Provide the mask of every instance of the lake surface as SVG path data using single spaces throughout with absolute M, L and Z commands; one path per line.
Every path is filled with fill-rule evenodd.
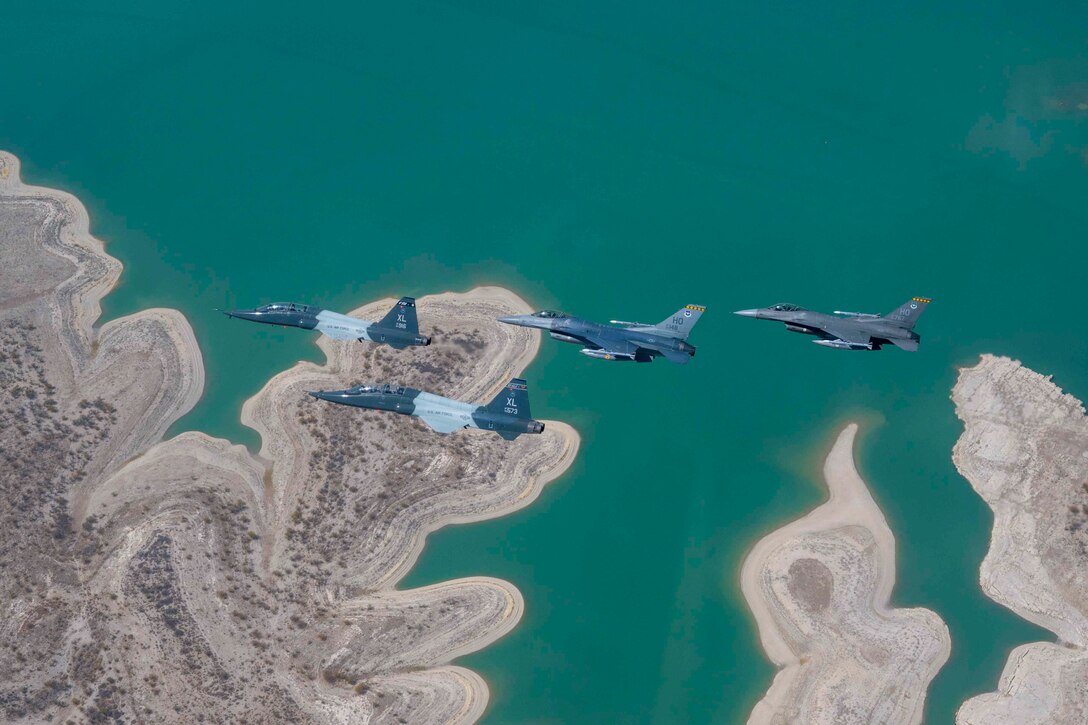
M 402 587 L 479 573 L 511 580 L 528 600 L 525 618 L 514 634 L 460 662 L 481 672 L 492 688 L 488 722 L 743 722 L 772 679 L 736 581 L 743 554 L 762 534 L 822 501 L 817 469 L 837 427 L 850 418 L 864 421 L 859 464 L 899 541 L 896 605 L 932 607 L 951 627 L 953 654 L 928 693 L 927 721 L 948 723 L 965 697 L 994 688 L 1009 648 L 1049 635 L 983 597 L 976 581 L 992 523 L 989 511 L 950 464 L 950 450 L 961 430 L 948 397 L 957 369 L 988 351 L 1018 357 L 1082 399 L 1088 396 L 1088 338 L 1083 316 L 1088 218 L 1088 90 L 1087 9 L 1077 2 L 1006 9 L 982 3 L 763 5 L 556 2 L 546 6 L 493 2 L 303 5 L 295 3 L 116 2 L 45 2 L 5 8 L 5 70 L 0 87 L 0 146 L 21 156 L 27 181 L 70 190 L 90 209 L 93 231 L 126 266 L 120 285 L 104 301 L 104 320 L 156 305 L 179 308 L 193 323 L 208 369 L 204 398 L 173 430 L 197 429 L 257 448 L 257 436 L 238 422 L 240 405 L 280 369 L 320 355 L 311 334 L 232 323 L 212 310 L 289 299 L 344 310 L 380 296 L 418 295 L 488 283 L 512 287 L 532 303 L 600 319 L 660 320 L 687 302 L 709 306 L 691 340 L 700 350 L 690 366 L 612 364 L 585 358 L 574 347 L 548 341 L 527 373 L 536 417 L 569 420 L 584 436 L 578 462 L 528 509 L 503 519 L 438 531 Z M 920 353 L 843 354 L 731 311 L 786 301 L 813 308 L 887 312 L 915 294 L 936 300 L 920 322 Z

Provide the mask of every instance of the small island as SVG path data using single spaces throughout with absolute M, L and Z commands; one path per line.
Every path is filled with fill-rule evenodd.
M 100 300 L 116 282 L 122 268 L 89 233 L 86 211 L 74 196 L 21 184 L 15 157 L 0 152 L 0 370 L 6 395 L 0 396 L 0 518 L 1 607 L 0 714 L 4 719 L 194 722 L 201 718 L 253 722 L 473 722 L 488 703 L 488 687 L 478 675 L 449 661 L 485 646 L 515 627 L 524 608 L 521 594 L 508 582 L 479 576 L 412 590 L 394 588 L 418 557 L 428 533 L 445 525 L 495 517 L 525 506 L 570 465 L 579 447 L 578 434 L 566 424 L 549 420 L 544 434 L 507 442 L 483 430 L 437 436 L 417 420 L 320 404 L 304 391 L 367 382 L 398 382 L 469 400 L 486 400 L 534 359 L 539 333 L 495 323 L 495 316 L 529 313 L 529 305 L 508 290 L 488 288 L 423 297 L 416 304 L 434 345 L 405 350 L 321 339 L 326 364 L 300 363 L 272 379 L 242 410 L 242 419 L 262 436 L 261 453 L 192 431 L 162 442 L 166 429 L 200 399 L 204 377 L 201 355 L 187 320 L 175 310 L 150 310 L 96 327 Z M 355 312 L 366 319 L 392 303 L 379 299 Z
M 1025 644 L 1011 651 L 996 691 L 969 699 L 957 712 L 957 722 L 965 724 L 1004 723 L 1071 723 L 1088 721 L 1088 536 L 1088 421 L 1083 404 L 1045 377 L 1008 358 L 984 355 L 976 366 L 961 369 L 951 397 L 965 429 L 954 449 L 953 460 L 958 470 L 993 510 L 994 522 L 990 546 L 980 571 L 981 588 L 987 595 L 1024 618 L 1054 632 L 1058 641 Z
M 944 622 L 929 609 L 890 609 L 889 599 L 895 581 L 894 536 L 854 465 L 853 450 L 858 425 L 851 423 L 841 431 L 825 462 L 823 472 L 830 499 L 799 520 L 790 523 L 761 539 L 746 557 L 741 572 L 743 594 L 756 619 L 763 648 L 779 670 L 768 692 L 751 713 L 749 723 L 920 723 L 927 687 L 950 654 L 950 636 Z

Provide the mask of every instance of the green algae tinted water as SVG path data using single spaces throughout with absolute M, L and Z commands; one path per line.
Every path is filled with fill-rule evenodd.
M 94 231 L 127 266 L 120 285 L 104 302 L 105 320 L 152 306 L 177 307 L 192 320 L 209 376 L 203 400 L 173 430 L 199 429 L 256 447 L 256 436 L 237 422 L 241 403 L 294 360 L 320 357 L 308 334 L 230 323 L 212 310 L 287 298 L 344 310 L 377 296 L 427 293 L 487 283 L 511 286 L 533 303 L 602 318 L 659 320 L 686 302 L 709 305 L 692 340 L 700 350 L 690 366 L 606 364 L 548 340 L 529 372 L 535 414 L 571 421 L 584 435 L 580 459 L 530 508 L 504 519 L 437 532 L 403 587 L 477 573 L 510 579 L 527 597 L 527 614 L 514 634 L 460 662 L 481 672 L 491 685 L 490 722 L 742 722 L 773 677 L 736 584 L 742 554 L 762 533 L 818 503 L 817 466 L 836 425 L 853 416 L 865 420 L 859 461 L 898 538 L 897 605 L 935 608 L 951 628 L 953 655 L 930 689 L 926 720 L 949 723 L 963 698 L 993 688 L 1010 647 L 1049 636 L 983 597 L 976 583 L 992 517 L 949 462 L 959 427 L 948 398 L 956 369 L 986 350 L 1016 356 L 1083 399 L 1088 395 L 1088 345 L 1083 315 L 1088 148 L 1086 10 L 1074 3 L 1011 10 L 980 3 L 930 3 L 893 10 L 869 3 L 662 6 L 655 3 L 460 3 L 318 6 L 267 2 L 225 9 L 211 2 L 137 3 L 42 2 L 6 9 L 0 145 L 22 157 L 27 181 L 70 190 L 88 205 Z M 936 298 L 920 325 L 921 353 L 848 354 L 819 348 L 770 324 L 734 317 L 730 311 L 784 300 L 818 308 L 887 312 L 913 294 Z

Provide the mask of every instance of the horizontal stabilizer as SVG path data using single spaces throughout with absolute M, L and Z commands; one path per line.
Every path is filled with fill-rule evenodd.
M 677 350 L 667 349 L 659 350 L 657 352 L 671 362 L 679 364 L 686 364 L 690 361 L 691 357 L 688 353 Z
M 903 338 L 901 339 L 891 339 L 890 342 L 903 350 L 914 352 L 919 349 L 919 339 L 911 339 Z

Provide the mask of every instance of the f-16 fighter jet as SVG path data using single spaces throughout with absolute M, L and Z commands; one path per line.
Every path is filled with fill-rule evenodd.
M 565 313 L 545 310 L 528 315 L 500 317 L 499 321 L 510 324 L 547 330 L 553 339 L 583 345 L 581 353 L 593 358 L 621 361 L 652 362 L 655 357 L 663 357 L 674 363 L 685 364 L 695 355 L 696 348 L 685 340 L 705 309 L 702 305 L 688 305 L 656 325 L 612 320 L 610 326 L 571 316 Z
M 879 350 L 884 344 L 891 344 L 907 351 L 917 351 L 921 337 L 912 329 L 931 299 L 916 296 L 886 316 L 863 313 L 835 311 L 833 315 L 806 310 L 791 304 L 779 304 L 766 308 L 742 310 L 735 313 L 742 316 L 782 321 L 788 331 L 817 336 L 813 343 L 831 348 L 851 350 Z
M 415 303 L 413 297 L 402 297 L 385 317 L 377 322 L 366 321 L 313 306 L 295 303 L 273 303 L 249 310 L 222 310 L 228 317 L 275 325 L 299 327 L 305 329 L 315 329 L 334 339 L 368 341 L 387 344 L 396 349 L 402 349 L 409 346 L 425 346 L 430 344 L 430 338 L 419 334 Z
M 513 378 L 492 402 L 486 405 L 474 405 L 406 387 L 385 385 L 359 385 L 345 390 L 310 392 L 313 397 L 335 403 L 376 410 L 390 411 L 419 418 L 438 433 L 448 433 L 464 428 L 475 428 L 494 431 L 505 440 L 513 440 L 523 433 L 541 433 L 545 427 L 544 423 L 531 419 L 526 380 Z

